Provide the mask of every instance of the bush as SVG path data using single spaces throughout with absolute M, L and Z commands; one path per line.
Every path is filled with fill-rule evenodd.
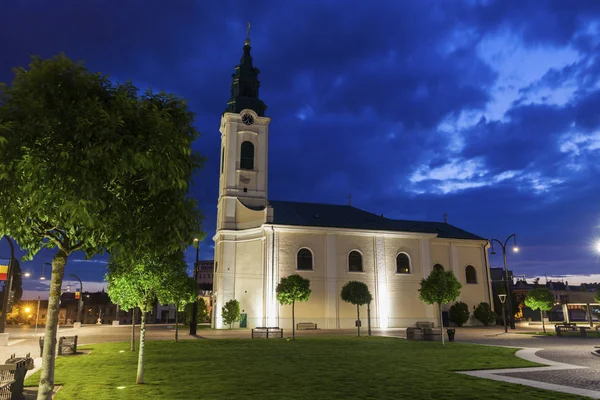
M 458 301 L 454 305 L 450 307 L 449 313 L 449 317 L 450 321 L 454 322 L 457 326 L 461 326 L 468 321 L 470 314 L 469 309 L 466 303 Z
M 480 302 L 474 309 L 473 315 L 475 319 L 476 319 L 484 325 L 487 326 L 491 324 L 495 324 L 496 320 L 496 313 L 492 311 L 490 305 L 486 302 Z

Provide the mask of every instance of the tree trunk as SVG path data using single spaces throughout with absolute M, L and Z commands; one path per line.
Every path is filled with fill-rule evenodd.
M 370 307 L 370 303 L 367 304 L 368 322 L 368 336 L 371 336 L 371 318 Z
M 61 293 L 61 289 L 64 271 L 68 256 L 63 250 L 58 250 L 52 261 L 52 267 L 49 296 L 48 306 L 45 329 L 41 372 L 37 400 L 51 400 L 53 395 L 54 381 L 55 355 L 57 339 L 56 341 L 58 324 L 59 306 Z
M 442 305 L 440 304 L 438 304 L 439 308 L 439 317 L 441 336 L 441 341 L 442 345 L 444 345 L 444 341 L 443 328 Z
M 144 358 L 145 336 L 145 317 L 146 313 L 141 310 L 141 314 L 140 340 L 138 358 L 138 365 L 136 381 L 137 384 L 144 384 Z
M 295 301 L 293 301 L 292 304 L 292 324 L 293 340 L 295 340 Z
M 135 351 L 135 323 L 136 311 L 135 307 L 133 308 L 132 309 L 132 323 L 131 338 L 130 351 Z
M 178 313 L 179 303 L 176 304 L 175 317 L 175 341 L 178 342 Z
M 544 310 L 540 309 L 541 319 L 543 327 L 543 332 L 546 333 L 544 318 L 543 311 Z
M 357 303 L 357 336 L 360 337 L 360 315 L 359 306 Z

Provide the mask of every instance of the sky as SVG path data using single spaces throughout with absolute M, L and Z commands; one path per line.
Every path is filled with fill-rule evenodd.
M 219 123 L 230 94 L 231 76 L 241 57 L 247 22 L 251 21 L 252 54 L 261 79 L 260 95 L 272 120 L 269 133 L 269 199 L 346 204 L 351 193 L 352 205 L 391 218 L 442 221 L 445 212 L 449 223 L 486 238 L 504 239 L 516 232 L 520 253 L 508 253 L 508 266 L 516 275 L 557 277 L 567 275 L 570 281 L 600 281 L 600 258 L 593 245 L 600 235 L 600 1 L 486 0 L 400 0 L 371 2 L 319 0 L 285 1 L 266 0 L 242 1 L 143 0 L 116 1 L 112 0 L 4 0 L 0 6 L 0 83 L 12 80 L 12 67 L 27 65 L 32 54 L 48 57 L 62 52 L 118 82 L 131 80 L 141 89 L 164 90 L 185 98 L 196 115 L 195 125 L 202 134 L 193 147 L 208 159 L 196 177 L 190 195 L 197 198 L 203 212 L 206 237 L 200 246 L 200 259 L 212 259 L 218 189 Z M 75 274 L 83 279 L 85 290 L 101 290 L 107 257 L 88 259 L 76 252 L 69 259 L 65 275 Z M 45 293 L 46 286 L 36 278 L 54 253 L 46 249 L 22 267 L 34 275 L 24 283 L 27 297 Z M 489 259 L 492 267 L 502 267 L 501 250 Z M 190 266 L 196 255 L 192 247 L 185 253 Z M 0 257 L 7 257 L 8 245 L 1 241 Z

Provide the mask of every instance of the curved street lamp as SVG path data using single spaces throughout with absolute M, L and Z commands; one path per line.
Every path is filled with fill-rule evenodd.
M 494 249 L 494 242 L 498 243 L 502 249 L 503 257 L 503 262 L 505 275 L 505 279 L 507 300 L 508 317 L 511 329 L 515 329 L 514 314 L 513 316 L 512 307 L 511 294 L 510 290 L 509 277 L 507 266 L 506 248 L 507 244 L 512 237 L 514 241 L 513 251 L 518 253 L 519 249 L 516 240 L 516 234 L 512 234 L 508 236 L 504 242 L 502 242 L 497 239 L 490 239 L 491 247 L 491 254 L 495 255 L 496 253 Z

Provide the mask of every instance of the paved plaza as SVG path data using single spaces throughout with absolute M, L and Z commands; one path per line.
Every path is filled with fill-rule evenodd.
M 527 349 L 516 354 L 529 360 L 550 365 L 549 367 L 524 369 L 468 372 L 470 375 L 562 391 L 600 399 L 600 357 L 591 354 L 595 345 L 600 345 L 600 338 L 596 337 L 591 338 L 540 336 L 522 334 L 525 332 L 540 329 L 522 326 L 506 334 L 501 327 L 476 328 L 468 327 L 456 329 L 456 341 L 484 345 L 503 346 Z M 79 335 L 78 345 L 130 340 L 131 326 L 85 325 L 77 329 L 68 326 L 59 328 L 58 336 Z M 0 358 L 7 359 L 12 353 L 20 357 L 30 352 L 35 361 L 36 371 L 41 365 L 39 337 L 43 335 L 43 330 L 39 329 L 36 336 L 33 328 L 25 328 L 11 328 L 7 330 L 10 334 L 9 346 L 0 348 Z M 199 329 L 197 338 L 189 336 L 186 329 L 180 329 L 179 336 L 180 340 L 193 340 L 231 338 L 250 338 L 250 329 L 221 330 Z M 147 325 L 147 340 L 173 340 L 175 333 L 173 325 Z M 295 332 L 298 338 L 313 336 L 356 336 L 356 330 L 320 330 L 303 330 Z M 373 329 L 373 335 L 406 338 L 405 329 L 389 329 L 385 330 Z M 136 339 L 139 340 L 139 326 L 137 326 Z M 367 335 L 367 330 L 362 328 L 361 335 Z M 291 332 L 285 332 L 286 336 L 291 336 Z

